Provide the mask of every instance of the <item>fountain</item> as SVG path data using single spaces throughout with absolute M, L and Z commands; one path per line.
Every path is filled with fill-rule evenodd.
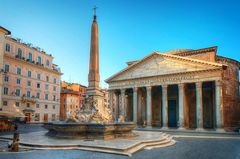
M 110 108 L 104 105 L 104 98 L 103 93 L 99 87 L 100 76 L 99 73 L 99 60 L 98 37 L 98 28 L 96 14 L 96 8 L 94 8 L 94 17 L 91 30 L 91 38 L 90 59 L 88 80 L 89 84 L 86 93 L 86 97 L 80 111 L 76 115 L 69 118 L 64 122 L 57 122 L 45 124 L 44 127 L 49 130 L 46 135 L 54 137 L 63 138 L 68 138 L 91 139 L 112 139 L 120 137 L 132 137 L 137 135 L 131 131 L 137 126 L 132 122 L 124 122 L 124 117 L 120 115 L 119 122 L 113 122 L 113 116 Z
M 73 116 L 69 118 L 64 122 L 60 122 L 48 123 L 44 125 L 44 127 L 49 130 L 48 131 L 47 135 L 49 136 L 61 138 L 67 138 L 90 139 L 107 139 L 105 140 L 121 137 L 132 137 L 137 135 L 131 131 L 137 126 L 132 122 L 113 122 L 111 112 L 110 114 L 110 109 L 106 107 L 106 112 L 107 112 L 105 116 L 100 113 L 96 104 L 96 100 L 94 101 L 92 96 L 88 96 L 90 97 L 85 98 L 84 103 L 80 111 L 77 115 L 78 116 Z

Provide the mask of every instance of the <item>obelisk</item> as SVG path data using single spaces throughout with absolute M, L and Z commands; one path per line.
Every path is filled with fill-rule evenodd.
M 98 28 L 96 12 L 96 7 L 94 7 L 94 13 L 93 20 L 91 28 L 91 38 L 90 53 L 89 70 L 88 78 L 88 82 L 87 95 L 101 95 L 101 91 L 98 90 L 100 90 L 99 85 L 100 78 L 99 71 L 99 51 L 98 34 Z

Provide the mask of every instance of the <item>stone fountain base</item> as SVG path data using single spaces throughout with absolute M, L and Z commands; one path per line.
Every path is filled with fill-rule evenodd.
M 137 135 L 131 131 L 137 126 L 133 122 L 117 123 L 99 124 L 101 123 L 74 123 L 58 122 L 56 123 L 49 123 L 44 125 L 44 127 L 49 131 L 45 134 L 52 137 L 63 138 L 69 138 L 74 139 L 72 138 L 81 139 L 87 139 L 91 140 L 98 139 L 108 140 L 116 138 L 123 138 L 121 137 L 127 138 L 136 136 Z

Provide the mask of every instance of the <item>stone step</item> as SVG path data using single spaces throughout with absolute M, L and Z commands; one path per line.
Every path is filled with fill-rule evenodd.
M 167 135 L 166 135 L 164 139 L 162 141 L 148 142 L 141 143 L 141 144 L 127 151 L 132 154 L 133 154 L 145 148 L 145 149 L 149 149 L 159 147 L 164 147 L 169 146 L 175 144 L 175 142 L 172 138 L 171 136 Z
M 167 139 L 169 135 L 168 135 L 165 133 L 161 135 L 160 138 L 161 139 L 156 140 L 158 139 L 145 141 L 144 142 L 145 143 L 149 143 L 160 142 L 166 140 L 166 137 Z M 125 151 L 128 151 L 135 147 L 136 147 L 142 144 L 143 142 L 142 142 L 138 143 L 129 147 L 126 148 Z

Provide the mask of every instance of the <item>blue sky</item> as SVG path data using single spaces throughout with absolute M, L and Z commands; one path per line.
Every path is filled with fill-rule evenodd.
M 44 49 L 47 53 L 51 53 L 55 57 L 54 62 L 60 66 L 63 73 L 62 79 L 71 82 L 76 82 L 87 85 L 90 44 L 90 29 L 92 21 L 92 9 L 95 4 L 98 8 L 97 13 L 99 26 L 101 87 L 108 87 L 104 80 L 127 66 L 125 62 L 140 59 L 154 51 L 166 51 L 174 49 L 196 49 L 214 46 L 218 46 L 218 55 L 225 56 L 240 61 L 240 14 L 239 10 L 240 6 L 240 1 L 224 0 L 219 1 L 209 0 L 124 0 L 37 0 L 0 0 L 0 25 L 10 30 L 13 36 L 23 39 L 23 41 L 31 43 Z

